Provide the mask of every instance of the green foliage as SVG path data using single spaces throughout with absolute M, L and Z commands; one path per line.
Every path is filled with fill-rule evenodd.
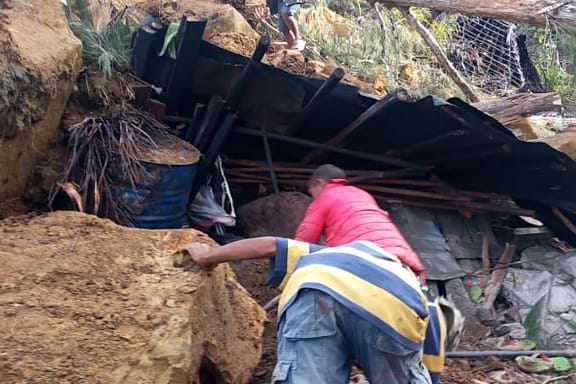
M 526 27 L 523 32 L 528 36 L 530 54 L 536 68 L 545 86 L 552 91 L 561 93 L 566 100 L 567 107 L 572 103 L 576 103 L 576 28 L 555 29 L 551 28 L 540 28 Z M 576 105 L 574 105 L 574 112 L 576 112 Z
M 355 74 L 371 79 L 377 76 L 384 77 L 388 90 L 398 87 L 404 87 L 414 96 L 423 96 L 433 94 L 446 98 L 455 96 L 464 97 L 460 91 L 438 65 L 433 54 L 420 35 L 410 29 L 406 24 L 400 12 L 394 9 L 390 10 L 380 4 L 380 16 L 374 6 L 365 1 L 316 0 L 313 7 L 327 7 L 347 18 L 349 25 L 349 36 L 340 36 L 333 32 L 333 28 L 327 21 L 320 17 L 300 22 L 300 27 L 311 50 L 316 52 L 320 59 L 332 58 L 337 62 L 346 66 Z M 445 39 L 451 32 L 451 17 L 433 19 L 429 11 L 414 10 L 418 18 L 435 33 L 439 40 Z M 415 81 L 411 81 L 410 76 L 403 76 L 402 69 L 409 66 L 415 74 Z
M 426 8 L 413 8 L 412 12 L 418 21 L 420 22 L 428 28 L 440 43 L 448 39 L 453 32 L 455 23 L 458 15 L 447 15 L 443 14 L 437 17 L 433 17 L 431 10 Z
M 79 18 L 81 22 L 88 26 L 93 27 L 93 19 L 92 15 L 90 11 L 89 4 L 87 0 L 74 0 L 75 5 L 77 9 L 77 13 Z M 71 15 L 71 13 L 68 14 Z
M 546 335 L 542 327 L 542 319 L 545 312 L 544 305 L 546 301 L 546 294 L 535 304 L 526 317 L 523 324 L 526 330 L 526 337 L 527 339 L 535 342 L 538 349 L 557 349 L 557 345 Z
M 475 303 L 479 303 L 481 301 L 484 294 L 484 292 L 482 288 L 478 286 L 472 286 L 469 292 L 470 299 Z
M 78 20 L 73 19 L 71 10 L 68 9 L 70 28 L 78 39 L 82 42 L 83 48 L 83 58 L 85 65 L 89 66 L 94 65 L 99 67 L 105 77 L 109 77 L 113 70 L 126 71 L 129 65 L 131 54 L 131 30 L 127 23 L 120 18 L 109 20 L 102 28 L 98 29 L 95 27 L 92 15 L 88 7 L 86 0 L 76 0 L 77 12 L 79 16 Z
M 538 344 L 538 341 L 541 340 L 543 332 L 541 322 L 541 318 L 543 306 L 545 301 L 545 297 L 542 297 L 533 307 L 528 314 L 525 319 L 523 324 L 526 330 L 527 339 L 534 341 Z

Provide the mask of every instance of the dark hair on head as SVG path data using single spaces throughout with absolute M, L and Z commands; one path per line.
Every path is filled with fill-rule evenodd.
M 311 177 L 312 180 L 321 180 L 329 182 L 335 179 L 347 179 L 346 173 L 342 169 L 331 164 L 325 164 L 318 167 L 313 173 Z

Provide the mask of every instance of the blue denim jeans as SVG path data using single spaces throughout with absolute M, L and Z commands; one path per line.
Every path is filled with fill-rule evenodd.
M 279 22 L 278 27 L 280 32 L 284 33 L 290 31 L 284 20 L 283 15 L 295 16 L 295 15 L 301 6 L 299 3 L 296 3 L 296 0 L 278 0 L 278 18 Z
M 373 384 L 431 384 L 430 377 L 422 362 L 422 352 L 410 350 L 391 338 L 377 327 L 352 312 L 328 295 L 318 290 L 303 289 L 295 300 L 286 310 L 280 320 L 278 331 L 278 361 L 273 374 L 272 383 L 303 384 L 348 384 L 351 367 L 355 363 L 362 368 L 367 379 Z

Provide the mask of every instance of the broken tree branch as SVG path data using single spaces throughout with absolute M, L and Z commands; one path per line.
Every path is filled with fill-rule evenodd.
M 469 100 L 471 102 L 477 102 L 480 100 L 476 93 L 473 89 L 471 85 L 469 85 L 461 74 L 456 69 L 445 55 L 433 34 L 412 14 L 409 8 L 398 8 L 405 18 L 408 24 L 420 34 L 435 55 L 439 63 L 454 82 L 459 87 Z

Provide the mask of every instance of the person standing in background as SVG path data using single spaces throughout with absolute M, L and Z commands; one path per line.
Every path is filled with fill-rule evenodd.
M 305 48 L 305 41 L 302 39 L 297 21 L 295 16 L 302 4 L 306 3 L 306 0 L 267 0 L 267 4 L 271 14 L 278 14 L 279 22 L 278 27 L 280 32 L 283 33 L 289 49 L 293 49 L 301 51 Z

